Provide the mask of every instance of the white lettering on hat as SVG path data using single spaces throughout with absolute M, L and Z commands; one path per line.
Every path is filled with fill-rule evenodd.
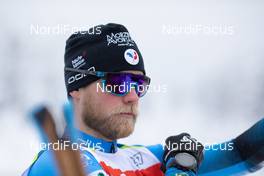
M 119 46 L 134 46 L 135 43 L 130 36 L 131 35 L 127 32 L 119 32 L 117 33 L 111 33 L 110 35 L 106 35 L 107 39 L 107 45 L 109 46 L 111 44 L 117 44 Z
M 127 49 L 124 54 L 124 57 L 129 64 L 133 65 L 137 65 L 139 62 L 139 56 L 137 52 L 133 49 Z
M 88 75 L 82 73 L 78 73 L 72 76 L 68 79 L 68 84 L 70 84 L 74 83 L 74 82 L 82 79 Z M 96 67 L 90 67 L 90 68 L 86 70 L 88 71 L 96 71 L 95 68 Z
M 73 68 L 79 68 L 84 65 L 86 64 L 84 63 L 86 63 L 84 58 L 82 57 L 84 56 L 78 56 L 73 60 L 72 61 Z

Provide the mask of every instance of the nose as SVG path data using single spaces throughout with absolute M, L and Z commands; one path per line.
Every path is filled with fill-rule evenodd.
M 127 103 L 133 103 L 138 101 L 139 99 L 139 98 L 136 92 L 135 88 L 131 89 L 131 90 L 128 94 L 123 97 L 124 102 Z

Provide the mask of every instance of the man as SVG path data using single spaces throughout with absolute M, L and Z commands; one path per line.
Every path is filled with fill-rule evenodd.
M 202 175 L 228 175 L 229 169 L 238 164 L 242 164 L 249 158 L 242 158 L 238 151 L 245 152 L 240 146 L 245 141 L 243 137 L 224 143 L 232 147 L 232 151 L 219 152 L 212 149 L 205 152 L 205 159 L 200 168 L 203 158 L 203 146 L 189 135 L 185 133 L 167 138 L 165 142 L 166 146 L 159 145 L 147 146 L 128 146 L 116 143 L 118 139 L 128 137 L 134 130 L 135 124 L 138 117 L 138 109 L 140 97 L 144 96 L 150 84 L 150 78 L 146 76 L 143 60 L 142 56 L 135 42 L 131 37 L 124 25 L 112 24 L 100 25 L 90 29 L 89 31 L 83 31 L 72 35 L 66 42 L 65 61 L 65 81 L 68 95 L 72 102 L 74 107 L 74 116 L 78 137 L 77 142 L 82 145 L 81 155 L 84 168 L 87 175 L 110 175 L 117 176 L 142 175 L 146 176 L 179 175 L 192 176 L 197 174 Z M 47 150 L 40 153 L 37 159 L 23 175 L 36 176 L 46 175 L 51 176 L 59 174 L 55 160 L 51 151 Z M 246 166 L 235 173 L 253 168 Z M 97 33 L 93 33 L 94 29 L 96 29 Z M 64 135 L 67 136 L 67 129 Z M 255 162 L 255 166 L 260 162 Z

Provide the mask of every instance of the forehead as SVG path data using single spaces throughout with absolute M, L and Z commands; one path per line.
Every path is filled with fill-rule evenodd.
M 130 73 L 134 74 L 143 75 L 143 72 L 142 71 L 130 70 L 125 70 L 127 71 L 122 71 L 120 72 L 126 73 Z

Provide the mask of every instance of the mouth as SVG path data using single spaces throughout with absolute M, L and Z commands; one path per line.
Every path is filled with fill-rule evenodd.
M 122 112 L 117 115 L 120 115 L 130 117 L 136 118 L 135 117 L 137 116 L 133 113 L 129 112 Z

